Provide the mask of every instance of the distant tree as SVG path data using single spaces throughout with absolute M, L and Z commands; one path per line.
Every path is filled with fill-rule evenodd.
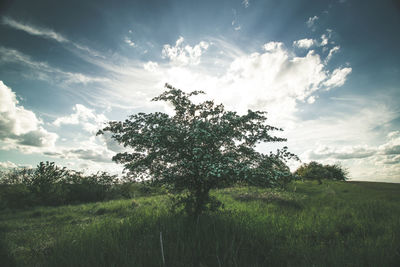
M 347 179 L 348 175 L 348 171 L 339 164 L 334 164 L 332 165 L 324 165 L 324 166 L 328 173 L 328 177 L 327 178 L 331 180 L 342 181 L 348 180 Z
M 112 138 L 132 150 L 128 152 L 118 153 L 112 158 L 115 162 L 124 164 L 125 168 L 129 173 L 142 179 L 151 179 L 155 182 L 163 184 L 178 192 L 185 192 L 177 201 L 183 205 L 188 214 L 196 216 L 208 209 L 218 208 L 218 202 L 208 194 L 211 189 L 231 184 L 237 181 L 250 181 L 262 177 L 264 186 L 278 186 L 279 169 L 272 166 L 282 165 L 285 160 L 294 156 L 285 149 L 269 156 L 260 153 L 255 150 L 256 144 L 263 142 L 281 142 L 287 139 L 270 135 L 270 131 L 281 131 L 283 130 L 266 124 L 266 112 L 248 110 L 247 114 L 241 116 L 234 112 L 225 110 L 223 104 L 215 105 L 213 101 L 207 101 L 197 104 L 191 101 L 189 97 L 204 93 L 200 91 L 186 93 L 167 84 L 167 90 L 152 101 L 166 101 L 173 105 L 175 112 L 173 116 L 158 112 L 146 114 L 140 113 L 130 116 L 126 121 L 112 121 L 102 130 L 97 133 L 102 134 L 107 131 L 112 133 Z
M 29 206 L 36 203 L 34 196 L 32 195 L 27 186 L 27 185 L 31 178 L 33 173 L 33 169 L 28 169 L 24 168 L 20 169 L 16 168 L 11 170 L 5 171 L 1 174 L 0 185 L 0 209 L 7 208 L 20 208 L 24 207 Z
M 27 168 L 11 170 L 4 174 L 4 177 L 1 179 L 0 184 L 3 184 L 7 189 L 1 194 L 8 207 L 17 208 L 38 204 L 47 205 L 56 205 L 63 204 L 65 199 L 65 193 L 62 187 L 62 182 L 65 181 L 68 176 L 69 172 L 64 168 L 57 167 L 54 162 L 50 162 L 40 162 L 35 169 L 27 169 Z
M 287 151 L 287 147 L 282 147 L 284 149 L 278 150 L 276 154 L 271 153 L 268 155 L 258 155 L 253 161 L 254 166 L 251 170 L 251 174 L 244 182 L 247 184 L 260 187 L 274 187 L 285 188 L 294 178 L 289 168 L 286 163 L 286 158 L 292 158 L 298 160 L 297 156 Z
M 67 202 L 88 202 L 101 201 L 112 198 L 112 192 L 113 188 L 117 183 L 117 175 L 111 175 L 105 172 L 98 172 L 94 174 L 87 175 L 83 175 L 83 173 L 75 171 L 69 171 L 69 176 L 67 182 L 64 186 L 64 190 L 67 194 Z
M 28 169 L 16 169 L 0 172 L 0 209 L 5 208 L 21 208 L 36 205 L 61 205 L 71 203 L 78 203 L 99 201 L 130 196 L 128 188 L 129 183 L 127 181 L 125 186 L 118 180 L 116 175 L 112 175 L 105 172 L 98 172 L 94 174 L 85 175 L 81 172 L 59 167 L 53 162 L 40 162 L 36 168 Z
M 33 176 L 34 169 L 28 168 L 15 168 L 7 171 L 3 171 L 1 174 L 0 184 L 7 185 L 11 185 L 22 184 L 27 185 L 31 179 L 32 174 Z
M 26 181 L 28 188 L 35 196 L 41 204 L 50 205 L 56 205 L 63 204 L 65 201 L 66 193 L 63 189 L 63 183 L 68 179 L 69 175 L 69 171 L 65 167 L 63 168 L 56 166 L 54 162 L 41 162 L 38 164 L 31 177 L 32 178 Z
M 311 180 L 317 180 L 319 184 L 322 184 L 322 180 L 325 179 L 341 181 L 345 181 L 347 178 L 348 172 L 342 167 L 338 164 L 330 165 L 324 165 L 317 162 L 313 161 L 307 164 L 307 162 L 301 166 L 295 171 L 295 175 L 299 175 L 302 179 Z

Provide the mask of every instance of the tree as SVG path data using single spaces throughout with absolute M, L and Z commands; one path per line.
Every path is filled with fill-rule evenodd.
M 30 192 L 38 199 L 39 203 L 47 205 L 56 205 L 64 203 L 66 194 L 63 190 L 62 183 L 67 179 L 69 175 L 69 171 L 65 167 L 63 168 L 56 166 L 54 162 L 47 162 L 41 162 L 38 164 L 31 177 L 32 178 L 27 181 L 27 185 Z
M 50 205 L 55 205 L 64 204 L 66 192 L 62 189 L 62 184 L 67 178 L 69 174 L 68 170 L 56 166 L 54 162 L 47 162 L 40 162 L 35 169 L 15 169 L 5 173 L 3 179 L 1 179 L 0 183 L 7 187 L 6 191 L 3 195 L 5 201 L 9 207 L 18 208 L 26 206 L 30 206 L 35 204 Z
M 335 164 L 331 165 L 325 165 L 325 169 L 326 169 L 329 175 L 328 174 L 328 179 L 332 180 L 341 181 L 346 181 L 348 178 L 348 170 L 344 168 L 339 164 Z
M 299 176 L 303 179 L 312 180 L 317 180 L 319 184 L 322 184 L 322 179 L 326 179 L 339 181 L 343 181 L 347 180 L 347 176 L 348 174 L 347 170 L 342 167 L 338 164 L 330 165 L 324 165 L 314 161 L 309 162 L 311 163 L 306 163 L 299 167 L 294 173 Z
M 7 208 L 22 208 L 31 205 L 36 202 L 34 197 L 29 190 L 27 185 L 30 181 L 33 174 L 33 169 L 25 169 L 27 168 L 19 169 L 16 168 L 14 169 L 2 172 L 0 182 L 0 209 Z
M 115 154 L 113 161 L 123 164 L 128 173 L 142 179 L 150 179 L 155 182 L 163 184 L 178 192 L 184 192 L 183 196 L 178 197 L 178 202 L 183 203 L 187 213 L 196 216 L 207 209 L 212 209 L 218 207 L 216 200 L 210 197 L 209 193 L 211 189 L 232 184 L 234 182 L 242 180 L 248 181 L 264 175 L 267 186 L 275 185 L 274 177 L 269 177 L 266 173 L 262 174 L 260 170 L 265 170 L 265 161 L 274 158 L 285 160 L 294 156 L 285 149 L 273 155 L 268 156 L 256 151 L 255 146 L 261 142 L 283 142 L 287 139 L 270 135 L 270 131 L 281 131 L 283 130 L 266 124 L 266 112 L 248 110 L 247 114 L 241 116 L 234 112 L 225 110 L 223 104 L 215 105 L 213 101 L 207 101 L 197 104 L 191 102 L 190 97 L 205 93 L 201 91 L 186 93 L 167 84 L 166 91 L 151 101 L 166 101 L 173 105 L 175 112 L 173 116 L 158 112 L 152 113 L 139 113 L 131 116 L 125 121 L 112 121 L 102 130 L 97 133 L 102 134 L 107 131 L 112 133 L 111 137 L 126 147 L 130 147 L 132 151 Z
M 252 174 L 246 183 L 247 184 L 262 187 L 279 187 L 285 189 L 286 187 L 294 178 L 289 168 L 286 163 L 286 158 L 292 158 L 298 160 L 297 156 L 287 151 L 287 147 L 285 147 L 281 150 L 278 150 L 276 154 L 271 153 L 268 155 L 261 155 L 253 161 L 256 163 L 256 167 L 252 169 Z

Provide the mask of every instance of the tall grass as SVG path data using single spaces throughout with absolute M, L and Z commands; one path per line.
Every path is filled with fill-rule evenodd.
M 194 220 L 179 213 L 171 213 L 167 196 L 142 197 L 135 200 L 135 206 L 129 201 L 118 201 L 88 205 L 80 205 L 82 214 L 92 213 L 91 222 L 63 226 L 46 249 L 30 258 L 31 266 L 395 266 L 400 262 L 400 205 L 399 186 L 380 190 L 378 185 L 369 188 L 356 184 L 340 182 L 330 182 L 319 186 L 315 183 L 295 184 L 289 192 L 252 188 L 231 188 L 213 192 L 224 204 L 225 208 L 221 212 L 205 214 Z M 165 261 L 164 265 L 161 249 L 160 232 L 162 232 L 162 242 Z M 71 217 L 75 216 L 72 210 L 79 211 L 78 207 L 70 206 Z

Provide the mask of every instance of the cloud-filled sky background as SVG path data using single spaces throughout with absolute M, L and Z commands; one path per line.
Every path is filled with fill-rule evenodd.
M 138 112 L 171 111 L 169 107 L 149 100 L 164 91 L 165 82 L 186 91 L 202 90 L 207 93 L 206 97 L 240 113 L 250 109 L 268 111 L 269 124 L 285 129 L 280 135 L 288 138 L 287 146 L 305 162 L 316 160 L 323 163 L 340 163 L 350 171 L 350 179 L 357 180 L 400 182 L 400 33 L 400 2 L 395 0 L 337 0 L 323 1 L 311 0 L 291 1 L 287 0 L 189 1 L 101 1 L 97 0 L 77 1 L 17 1 L 7 0 L 0 3 L 0 168 L 35 166 L 41 161 L 54 161 L 58 165 L 78 170 L 119 172 L 122 167 L 112 162 L 111 157 L 123 149 L 108 136 L 95 136 L 96 131 L 109 120 L 124 120 L 127 116 Z M 258 149 L 265 152 L 276 148 L 263 144 Z M 291 163 L 293 169 L 300 163 Z

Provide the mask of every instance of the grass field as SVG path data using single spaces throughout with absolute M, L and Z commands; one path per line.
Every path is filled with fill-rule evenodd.
M 325 182 L 321 185 L 311 182 L 296 182 L 285 192 L 267 189 L 237 187 L 212 191 L 224 204 L 224 209 L 217 213 L 204 214 L 195 221 L 179 213 L 170 211 L 171 204 L 167 195 L 160 195 L 80 205 L 56 207 L 38 207 L 25 210 L 8 210 L 0 212 L 0 266 L 400 266 L 400 184 L 393 184 L 358 182 Z

